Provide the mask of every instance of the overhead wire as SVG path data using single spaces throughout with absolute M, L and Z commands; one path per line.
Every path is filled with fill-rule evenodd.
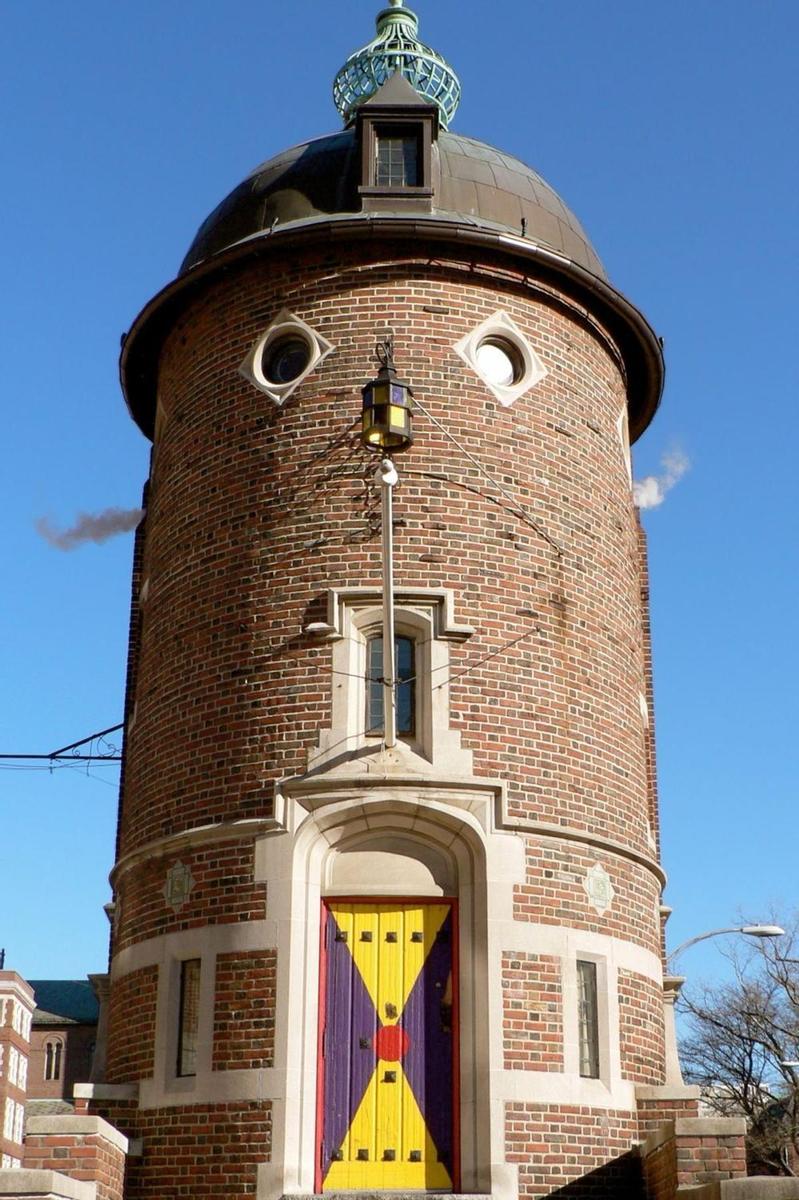
M 413 404 L 434 424 L 506 499 L 513 507 L 515 513 L 555 550 L 559 557 L 563 556 L 564 550 L 555 539 L 551 537 L 536 519 L 495 479 L 491 475 L 479 460 L 464 447 L 446 427 L 443 423 L 436 418 L 425 405 L 414 396 Z

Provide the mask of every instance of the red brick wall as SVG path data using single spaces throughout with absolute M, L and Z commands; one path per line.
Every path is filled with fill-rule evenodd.
M 158 969 L 155 965 L 135 970 L 112 981 L 110 998 L 108 1037 L 107 1080 L 112 1083 L 130 1082 L 152 1077 L 154 1070 L 154 1051 Z
M 669 1140 L 656 1148 L 653 1152 L 645 1157 L 643 1165 L 647 1200 L 675 1200 L 678 1186 L 676 1147 L 673 1140 Z
M 660 895 L 659 883 L 647 868 L 610 854 L 574 843 L 528 837 L 526 841 L 527 882 L 514 889 L 514 919 L 549 925 L 567 925 L 572 928 L 618 937 L 641 945 L 655 953 L 659 953 L 660 933 L 654 910 Z M 614 891 L 612 906 L 600 916 L 593 907 L 583 885 L 587 874 L 597 862 L 602 866 L 610 878 Z
M 502 960 L 504 1066 L 510 1070 L 563 1071 L 563 1002 L 561 980 L 561 960 L 556 957 L 504 952 Z
M 122 855 L 192 827 L 271 816 L 274 781 L 305 772 L 308 751 L 331 718 L 330 644 L 302 634 L 331 587 L 380 585 L 381 556 L 373 462 L 356 440 L 361 386 L 375 372 L 374 341 L 390 325 L 399 369 L 425 405 L 564 549 L 561 555 L 531 528 L 423 414 L 416 414 L 416 445 L 402 460 L 395 502 L 396 586 L 453 588 L 457 619 L 476 629 L 466 644 L 451 644 L 450 720 L 474 758 L 475 774 L 506 781 L 510 817 L 596 833 L 648 856 L 651 767 L 639 704 L 647 685 L 639 532 L 616 422 L 625 396 L 617 348 L 584 312 L 498 255 L 457 251 L 409 260 L 405 244 L 321 248 L 232 267 L 191 303 L 163 345 L 159 391 L 163 413 L 154 454 L 141 571 L 149 589 L 141 610 L 135 723 L 128 736 L 120 848 Z M 659 882 L 646 866 L 572 842 L 527 836 L 527 882 L 515 891 L 515 918 L 613 935 L 657 951 Z M 252 884 L 252 849 L 239 842 L 181 855 L 197 885 L 177 915 L 163 901 L 166 859 L 135 865 L 122 877 L 119 947 L 174 930 L 263 917 L 264 892 Z M 626 1186 L 635 1115 L 521 1105 L 509 1110 L 509 1146 L 523 1167 L 525 1194 L 543 1194 L 588 1171 Z M 204 1120 L 199 1109 L 166 1109 L 136 1186 L 153 1189 L 187 1139 L 185 1176 L 200 1180 L 192 1195 L 252 1195 L 257 1137 L 245 1131 L 230 1182 L 200 1171 L 210 1121 L 220 1144 L 233 1146 L 241 1112 L 214 1107 Z M 548 377 L 510 409 L 503 408 L 452 351 L 452 344 L 501 307 L 531 339 L 547 365 Z M 284 305 L 317 329 L 336 349 L 280 409 L 240 376 L 238 368 L 260 334 Z M 239 978 L 231 982 L 246 1018 L 240 1034 L 217 1004 L 214 1066 L 243 1067 L 261 1060 L 254 989 Z M 121 1081 L 148 1073 L 119 1021 L 110 1036 L 110 1079 Z M 616 899 L 602 917 L 590 905 L 582 880 L 596 861 L 611 875 Z M 533 997 L 550 983 L 507 967 L 508 983 Z M 642 1020 L 662 1027 L 661 1004 L 642 1009 Z M 533 1029 L 510 1030 L 512 1043 L 533 1043 Z M 554 1056 L 554 1018 L 544 1030 Z M 654 1062 L 648 1083 L 660 1080 L 663 1065 Z M 543 1157 L 529 1147 L 556 1146 Z
M 276 968 L 276 951 L 219 954 L 216 961 L 213 1062 L 213 1070 L 230 1070 L 273 1066 Z
M 143 610 L 136 724 L 129 737 L 122 849 L 188 826 L 270 813 L 269 780 L 304 769 L 306 751 L 329 712 L 329 648 L 300 634 L 308 605 L 330 586 L 379 582 L 379 538 L 366 510 L 374 504 L 372 466 L 355 439 L 361 385 L 372 371 L 375 332 L 393 325 L 398 363 L 426 403 L 565 548 L 562 557 L 505 507 L 470 465 L 453 464 L 452 445 L 419 414 L 416 445 L 403 461 L 396 542 L 397 586 L 451 586 L 456 590 L 459 618 L 477 626 L 469 645 L 453 648 L 453 670 L 485 660 L 452 683 L 453 713 L 479 773 L 507 778 L 514 810 L 595 829 L 598 808 L 607 833 L 646 851 L 647 771 L 638 698 L 645 686 L 636 522 L 616 422 L 625 391 L 612 346 L 558 300 L 531 293 L 522 276 L 497 261 L 478 271 L 470 261 L 391 262 L 396 248 L 386 245 L 381 266 L 310 250 L 307 258 L 233 268 L 208 296 L 197 298 L 163 349 L 160 395 L 166 413 L 153 465 L 143 568 L 150 590 Z M 500 306 L 509 312 L 543 354 L 550 375 L 512 409 L 501 408 L 450 345 Z M 280 410 L 237 373 L 239 365 L 259 334 L 284 304 L 320 330 L 337 349 Z
M 655 1141 L 658 1144 L 643 1146 L 643 1165 L 648 1197 L 652 1200 L 673 1200 L 679 1188 L 746 1177 L 745 1135 L 742 1121 L 705 1119 L 677 1120 L 670 1128 L 662 1129 Z M 730 1132 L 730 1127 L 740 1126 L 738 1132 Z
M 677 1178 L 680 1187 L 744 1177 L 746 1173 L 745 1135 L 731 1136 L 699 1136 L 683 1135 L 676 1138 Z
M 518 1163 L 520 1196 L 531 1200 L 555 1193 L 577 1200 L 588 1198 L 622 1200 L 640 1200 L 642 1193 L 640 1159 L 634 1145 L 638 1134 L 635 1113 L 617 1112 L 578 1106 L 507 1104 L 506 1112 L 507 1161 Z
M 652 980 L 631 971 L 620 969 L 618 973 L 618 987 L 621 1071 L 624 1078 L 640 1083 L 662 1083 L 665 1077 L 665 1033 L 663 1023 L 653 1020 L 653 1013 L 663 1006 L 662 987 Z
M 160 1200 L 173 1197 L 213 1197 L 219 1200 L 239 1200 L 256 1195 L 257 1164 L 269 1161 L 271 1150 L 271 1105 L 268 1100 L 210 1105 L 191 1105 L 149 1110 L 127 1109 L 127 1119 L 123 1112 L 127 1106 L 113 1106 L 107 1109 L 108 1115 L 126 1135 L 143 1138 L 143 1154 L 128 1159 L 124 1200 L 140 1200 L 145 1197 Z
M 120 833 L 123 822 L 122 806 L 126 792 L 127 726 L 134 713 L 136 694 L 136 684 L 141 642 L 141 614 L 140 596 L 142 584 L 142 562 L 146 533 L 146 526 L 144 518 L 135 530 L 131 582 L 129 628 L 123 719 L 125 724 L 120 775 L 120 803 L 118 813 L 116 837 L 116 858 L 120 855 Z M 145 482 L 142 493 L 142 508 L 146 510 L 150 483 Z M 113 955 L 113 928 L 109 941 L 109 964 Z
M 247 838 L 204 846 L 195 851 L 187 850 L 173 856 L 146 859 L 127 870 L 118 881 L 118 902 L 120 907 L 115 945 L 118 952 L 138 940 L 202 926 L 261 919 L 265 916 L 266 886 L 253 882 L 254 852 L 252 841 Z M 193 887 L 186 901 L 177 912 L 167 904 L 164 890 L 168 871 L 178 860 L 191 871 Z
M 638 1107 L 639 1125 L 639 1135 L 643 1139 L 658 1130 L 663 1123 L 678 1118 L 696 1118 L 698 1114 L 698 1099 L 668 1100 L 654 1100 L 648 1099 L 639 1101 Z
M 73 1179 L 97 1183 L 97 1200 L 122 1200 L 125 1169 L 125 1154 L 99 1134 L 64 1133 L 60 1134 L 30 1134 L 26 1137 L 24 1163 L 25 1169 L 58 1171 Z
M 28 1096 L 33 1099 L 71 1098 L 75 1082 L 84 1082 L 89 1079 L 96 1036 L 96 1026 L 78 1026 L 72 1025 L 54 1026 L 34 1025 L 32 1031 L 28 1083 Z M 63 1046 L 60 1078 L 45 1080 L 46 1049 L 47 1041 L 60 1040 Z

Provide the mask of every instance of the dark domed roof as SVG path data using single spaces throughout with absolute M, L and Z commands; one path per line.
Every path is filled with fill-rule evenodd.
M 296 145 L 262 164 L 215 209 L 200 228 L 181 267 L 181 274 L 237 244 L 277 227 L 307 225 L 315 221 L 370 216 L 362 211 L 358 190 L 359 154 L 355 129 Z M 538 174 L 517 159 L 483 143 L 442 131 L 438 136 L 436 153 L 441 174 L 435 185 L 432 213 L 428 217 L 516 235 L 548 248 L 598 277 L 605 278 L 604 268 L 576 218 L 547 183 Z M 413 221 L 424 220 L 424 216 L 414 212 Z

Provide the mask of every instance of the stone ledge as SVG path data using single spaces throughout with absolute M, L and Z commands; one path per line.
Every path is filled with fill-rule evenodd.
M 641 1154 L 644 1159 L 670 1141 L 679 1137 L 701 1138 L 706 1137 L 743 1137 L 746 1133 L 746 1118 L 682 1118 L 669 1119 L 660 1124 L 658 1128 L 649 1135 L 641 1145 Z
M 113 1145 L 125 1155 L 128 1150 L 128 1139 L 114 1127 L 99 1116 L 67 1115 L 30 1117 L 27 1121 L 25 1129 L 26 1137 L 70 1136 L 75 1137 L 98 1136 Z
M 139 1092 L 139 1086 L 135 1083 L 116 1084 L 100 1083 L 75 1083 L 73 1090 L 74 1099 L 87 1099 L 118 1101 L 136 1100 Z
M 425 1196 L 425 1192 L 402 1190 L 380 1189 L 382 1190 L 357 1190 L 337 1192 L 317 1193 L 284 1193 L 280 1200 L 388 1200 L 418 1200 Z M 475 1193 L 444 1193 L 435 1192 L 435 1200 L 491 1200 L 491 1194 Z
M 693 1118 L 681 1117 L 675 1119 L 674 1126 L 675 1136 L 700 1137 L 738 1137 L 745 1136 L 747 1131 L 747 1123 L 744 1117 L 699 1117 Z
M 96 1184 L 72 1179 L 56 1171 L 20 1168 L 22 1169 L 0 1169 L 0 1197 L 26 1197 L 30 1200 L 96 1200 Z
M 700 1095 L 700 1088 L 695 1085 L 635 1085 L 635 1095 L 637 1101 L 663 1102 L 699 1099 Z

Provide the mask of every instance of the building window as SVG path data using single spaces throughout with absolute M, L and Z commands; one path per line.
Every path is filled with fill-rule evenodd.
M 413 737 L 416 731 L 415 709 L 416 705 L 415 652 L 414 642 L 411 638 L 399 636 L 395 640 L 397 732 L 400 736 Z M 368 639 L 366 659 L 366 729 L 369 736 L 382 735 L 384 730 L 383 691 L 383 637 L 378 635 Z
M 597 997 L 597 964 L 590 961 L 577 961 L 579 1047 L 579 1070 L 583 1078 L 599 1078 L 599 1031 Z
M 420 186 L 419 141 L 417 135 L 405 133 L 395 133 L 383 135 L 378 132 L 375 141 L 375 186 L 379 187 L 400 188 Z
M 181 965 L 178 1035 L 177 1075 L 183 1077 L 196 1075 L 197 1055 L 197 1043 L 199 1020 L 200 959 L 184 960 Z
M 45 1063 L 44 1076 L 45 1080 L 60 1080 L 62 1071 L 63 1047 L 61 1041 L 47 1041 L 45 1048 Z

